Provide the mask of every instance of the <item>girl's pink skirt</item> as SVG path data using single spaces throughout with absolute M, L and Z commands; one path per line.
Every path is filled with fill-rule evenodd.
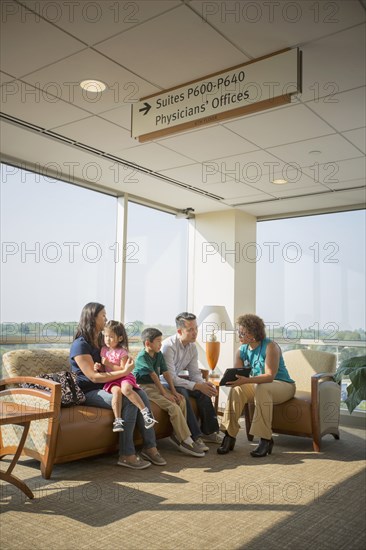
M 111 389 L 113 386 L 122 387 L 123 383 L 127 383 L 131 385 L 135 388 L 140 389 L 140 386 L 137 384 L 135 376 L 131 373 L 129 373 L 129 374 L 123 377 L 117 379 L 111 382 L 106 383 L 103 387 L 104 390 L 110 393 L 111 393 Z

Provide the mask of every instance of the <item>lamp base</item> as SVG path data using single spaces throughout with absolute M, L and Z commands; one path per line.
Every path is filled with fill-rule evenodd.
M 216 373 L 213 369 L 213 371 L 209 372 L 208 378 L 211 379 L 216 379 L 220 378 L 220 374 Z

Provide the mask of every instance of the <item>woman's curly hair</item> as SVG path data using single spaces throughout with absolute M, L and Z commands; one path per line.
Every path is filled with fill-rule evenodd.
M 256 341 L 260 341 L 266 338 L 266 334 L 264 321 L 256 315 L 252 314 L 247 314 L 238 317 L 237 322 L 238 325 L 245 328 L 245 330 L 249 333 L 254 337 Z

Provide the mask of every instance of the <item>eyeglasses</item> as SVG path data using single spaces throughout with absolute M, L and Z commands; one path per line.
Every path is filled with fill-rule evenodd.
M 237 331 L 237 332 L 239 336 L 240 337 L 244 337 L 248 335 L 249 334 L 245 331 L 241 331 L 239 328 Z

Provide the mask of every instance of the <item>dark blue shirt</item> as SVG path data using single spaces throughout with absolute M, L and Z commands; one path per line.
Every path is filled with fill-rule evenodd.
M 72 372 L 76 373 L 77 377 L 77 383 L 84 393 L 87 393 L 88 391 L 95 390 L 103 388 L 104 383 L 95 383 L 85 376 L 75 361 L 75 357 L 79 355 L 90 355 L 94 362 L 101 363 L 100 349 L 90 345 L 82 336 L 73 341 L 70 350 L 70 363 Z

